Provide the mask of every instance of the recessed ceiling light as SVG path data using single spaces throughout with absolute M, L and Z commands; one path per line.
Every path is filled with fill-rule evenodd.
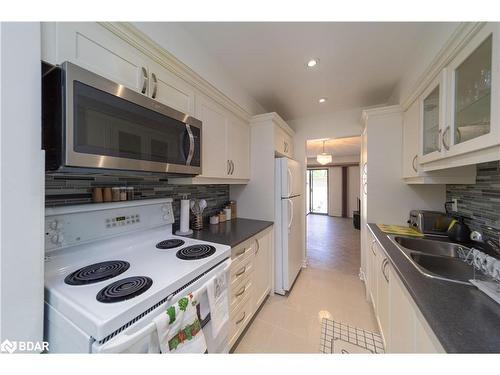
M 318 99 L 319 103 L 325 103 L 327 99 L 323 97 L 324 98 L 320 98 L 319 101 Z
M 319 63 L 319 59 L 312 59 L 307 62 L 307 67 L 310 68 L 314 67 Z

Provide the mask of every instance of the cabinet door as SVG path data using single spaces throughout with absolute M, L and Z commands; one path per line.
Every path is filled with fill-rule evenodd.
M 369 295 L 375 310 L 377 306 L 377 278 L 376 274 L 377 267 L 376 262 L 377 264 L 377 258 L 375 248 L 376 240 L 370 236 L 370 242 L 368 246 L 369 248 L 368 255 L 369 289 Z
M 419 104 L 416 100 L 406 111 L 403 116 L 403 177 L 406 178 L 418 176 L 419 172 L 418 167 L 418 136 L 419 114 Z
M 388 345 L 389 337 L 389 285 L 390 281 L 388 268 L 390 267 L 388 259 L 385 256 L 379 246 L 376 245 L 378 258 L 377 265 L 377 311 L 376 311 L 382 334 L 386 346 Z
M 286 156 L 291 158 L 293 155 L 293 149 L 292 138 L 279 126 L 275 125 L 275 150 L 279 155 Z
M 454 59 L 450 64 L 449 70 L 450 80 L 450 109 L 448 115 L 449 120 L 443 134 L 443 147 L 449 151 L 449 156 L 465 153 L 478 150 L 495 145 L 500 144 L 500 138 L 498 106 L 492 104 L 498 102 L 498 97 L 500 66 L 499 54 L 500 44 L 500 25 L 496 23 L 488 23 L 475 35 L 467 45 Z
M 150 96 L 156 100 L 164 104 L 187 114 L 194 115 L 194 105 L 195 93 L 193 88 L 183 80 L 162 66 L 152 62 L 149 66 L 150 74 Z
M 387 351 L 391 353 L 415 353 L 415 314 L 411 303 L 403 286 L 392 268 L 389 268 L 389 277 L 390 281 L 389 288 L 389 302 L 390 330 Z
M 213 101 L 201 95 L 197 95 L 196 100 L 196 117 L 202 121 L 202 176 L 214 178 L 227 178 L 229 175 L 229 166 L 226 147 L 226 131 L 228 119 L 227 113 L 223 108 Z
M 420 140 L 420 147 L 419 158 L 422 163 L 433 161 L 444 156 L 444 151 L 442 145 L 442 136 L 445 119 L 446 92 L 446 70 L 444 70 L 428 88 L 423 93 L 419 101 L 419 128 L 420 130 L 418 136 Z
M 146 94 L 148 93 L 148 85 L 149 73 L 147 68 L 150 61 L 147 57 L 121 39 L 114 35 L 103 27 L 96 23 L 57 22 L 46 25 L 42 29 L 47 35 L 43 39 L 42 47 L 44 51 L 43 55 L 50 55 L 51 62 L 59 64 L 65 61 L 69 61 L 91 71 L 134 90 Z
M 271 260 L 272 250 L 272 230 L 264 235 L 256 237 L 256 246 L 254 266 L 254 271 L 253 275 L 254 279 L 253 284 L 254 284 L 255 302 L 255 308 L 257 310 L 271 290 L 271 276 L 272 271 L 271 268 L 272 264 Z
M 250 128 L 246 123 L 232 115 L 228 124 L 227 133 L 227 138 L 228 158 L 231 164 L 230 174 L 229 178 L 250 179 Z

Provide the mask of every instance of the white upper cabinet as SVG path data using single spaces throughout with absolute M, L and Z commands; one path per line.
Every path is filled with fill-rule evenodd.
M 293 141 L 292 136 L 285 131 L 281 126 L 275 125 L 275 152 L 281 156 L 285 156 L 293 159 Z
M 42 59 L 53 64 L 58 64 L 69 61 L 102 76 L 136 91 L 147 94 L 149 77 L 148 60 L 146 56 L 134 49 L 127 43 L 109 32 L 96 23 L 85 23 L 62 22 L 60 23 L 42 23 Z
M 226 131 L 228 118 L 222 106 L 220 106 L 212 100 L 203 96 L 198 96 L 196 102 L 196 112 L 195 117 L 202 121 L 202 138 L 203 142 L 202 147 L 202 177 L 212 178 L 229 177 L 230 167 L 227 157 L 226 143 Z
M 230 166 L 230 178 L 245 179 L 250 179 L 250 130 L 249 125 L 234 116 L 231 116 L 228 123 L 227 132 L 227 156 Z
M 149 80 L 149 96 L 154 99 L 164 104 L 187 114 L 194 115 L 195 109 L 195 90 L 190 85 L 180 78 L 167 70 L 162 66 L 156 63 L 150 63 L 149 68 L 150 73 Z
M 212 179 L 214 178 L 244 180 L 250 178 L 250 133 L 249 126 L 244 122 L 207 97 L 199 95 L 196 101 L 196 117 L 201 120 L 203 124 L 202 133 L 203 142 L 202 149 L 202 173 L 200 177 Z
M 416 100 L 403 115 L 403 178 L 410 178 L 419 176 L 418 157 L 419 159 L 418 150 L 419 146 L 418 137 L 418 125 L 420 117 L 418 102 Z
M 500 23 L 486 23 L 480 27 L 458 52 L 451 54 L 442 73 L 426 88 L 420 97 L 420 141 L 419 162 L 422 171 L 432 171 L 469 165 L 500 159 L 500 114 L 495 104 L 500 98 Z
M 423 170 L 422 165 L 423 161 L 428 160 L 436 160 L 443 151 L 441 145 L 442 123 L 439 119 L 443 116 L 440 103 L 443 103 L 441 85 L 441 80 L 437 80 L 435 85 L 431 85 L 428 90 L 405 111 L 403 115 L 403 154 L 402 171 L 404 181 L 409 184 L 443 184 L 450 183 L 473 184 L 476 180 L 476 169 L 474 165 L 446 169 L 427 172 Z
M 500 24 L 494 23 L 485 26 L 451 62 L 449 68 L 449 107 L 447 123 L 443 133 L 443 145 L 450 156 L 475 151 L 500 144 L 499 114 L 497 106 L 492 103 L 498 103 L 500 64 L 499 56 L 500 50 Z
M 189 69 L 183 70 L 178 67 L 184 65 L 167 53 L 163 55 L 155 46 L 152 53 L 147 40 L 136 40 L 139 31 L 129 32 L 127 28 L 122 26 L 87 22 L 78 23 L 72 22 L 54 23 L 42 23 L 42 59 L 54 65 L 69 61 L 184 113 L 194 116 L 202 121 L 202 173 L 199 177 L 170 179 L 175 183 L 246 183 L 250 177 L 250 130 L 246 112 L 211 86 Z M 177 70 L 173 68 L 168 66 L 176 66 Z
M 423 163 L 438 159 L 443 151 L 442 142 L 442 137 L 445 119 L 446 93 L 446 71 L 444 70 L 429 86 L 423 93 L 419 100 L 419 112 L 420 134 L 416 134 L 420 140 L 419 151 L 420 162 Z

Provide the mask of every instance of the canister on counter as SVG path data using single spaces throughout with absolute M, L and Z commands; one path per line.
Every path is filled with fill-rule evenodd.
M 224 212 L 222 210 L 218 215 L 219 219 L 219 223 L 222 223 L 226 221 L 226 217 Z
M 121 187 L 119 188 L 120 194 L 120 201 L 126 201 L 127 199 L 127 187 Z
M 112 201 L 115 202 L 120 201 L 120 188 L 118 187 L 113 187 L 112 190 Z
M 231 219 L 235 219 L 237 216 L 237 205 L 236 201 L 232 200 L 230 201 L 229 202 L 229 206 L 231 209 Z
M 125 188 L 128 190 L 126 190 L 127 196 L 127 200 L 134 200 L 134 187 L 129 186 L 129 187 Z
M 103 189 L 100 187 L 94 187 L 92 190 L 92 201 L 95 203 L 99 203 L 103 202 Z
M 113 201 L 112 192 L 112 191 L 111 187 L 106 187 L 104 188 L 103 189 L 103 201 L 105 202 L 109 202 Z
M 224 212 L 226 220 L 227 221 L 232 219 L 232 212 L 230 207 L 229 206 L 225 208 L 224 207 Z

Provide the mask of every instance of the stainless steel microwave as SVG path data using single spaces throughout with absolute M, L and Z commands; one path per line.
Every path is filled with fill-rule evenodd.
M 201 173 L 202 122 L 195 118 L 160 103 L 150 98 L 71 63 L 66 62 L 59 66 L 48 66 L 42 63 L 42 129 L 43 147 L 46 152 L 46 170 L 56 172 L 114 172 L 121 171 L 195 175 Z

